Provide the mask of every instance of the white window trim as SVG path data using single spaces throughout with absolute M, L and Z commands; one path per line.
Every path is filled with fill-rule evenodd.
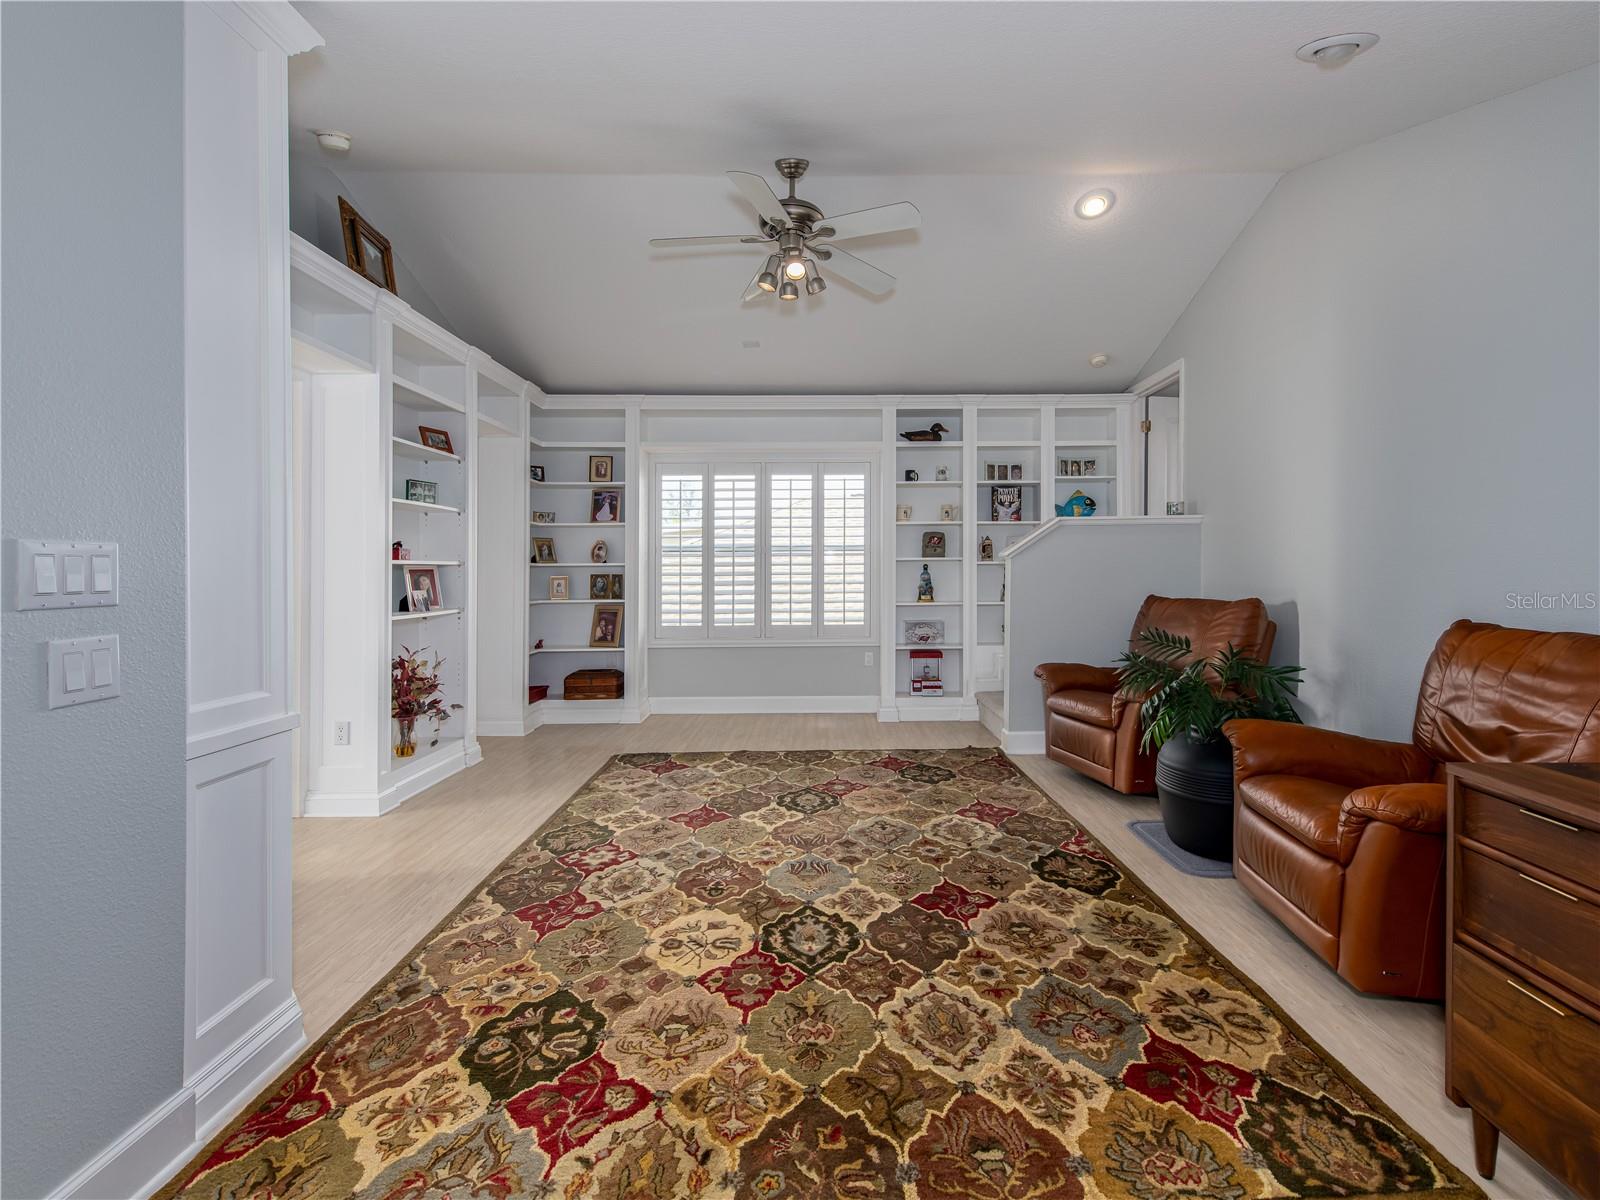
M 648 516 L 641 528 L 641 564 L 650 604 L 646 645 L 676 648 L 865 646 L 877 645 L 881 493 L 881 451 L 864 447 L 835 451 L 766 449 L 742 446 L 670 451 L 643 450 L 648 496 L 643 498 Z M 770 574 L 770 470 L 809 465 L 817 471 L 813 491 L 814 634 L 789 626 L 771 627 L 768 598 Z M 657 591 L 661 512 L 658 497 L 662 472 L 700 471 L 703 476 L 705 534 L 703 563 L 702 625 L 689 629 L 661 627 Z M 758 479 L 757 561 L 756 586 L 758 620 L 753 628 L 716 627 L 713 623 L 714 595 L 713 487 L 716 471 L 755 469 Z M 823 567 L 822 476 L 827 470 L 848 466 L 860 467 L 866 475 L 864 523 L 866 546 L 864 625 L 824 627 L 821 585 Z M 636 498 L 634 512 L 641 511 Z

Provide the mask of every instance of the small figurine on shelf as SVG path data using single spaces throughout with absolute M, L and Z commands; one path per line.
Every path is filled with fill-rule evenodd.
M 935 599 L 932 579 L 928 564 L 924 562 L 920 575 L 917 597 L 917 603 L 933 603 Z
M 402 541 L 396 540 L 391 547 L 393 561 L 409 561 L 411 557 L 411 553 L 409 549 L 405 548 Z
M 927 429 L 902 432 L 901 437 L 911 442 L 941 442 L 943 434 L 950 431 L 940 423 L 935 422 Z
M 994 548 L 992 537 L 985 535 L 980 542 L 979 551 L 980 561 L 989 562 L 994 561 Z

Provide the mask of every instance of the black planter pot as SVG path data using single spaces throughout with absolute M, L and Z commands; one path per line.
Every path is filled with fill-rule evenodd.
M 1197 855 L 1216 860 L 1232 860 L 1233 768 L 1231 745 L 1224 737 L 1202 742 L 1192 741 L 1188 734 L 1180 734 L 1163 743 L 1156 757 L 1155 782 L 1165 828 L 1174 844 Z

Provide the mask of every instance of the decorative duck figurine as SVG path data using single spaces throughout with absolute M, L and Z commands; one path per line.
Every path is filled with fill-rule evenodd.
M 927 429 L 907 431 L 900 435 L 910 442 L 942 442 L 942 434 L 951 431 L 940 423 L 936 422 Z

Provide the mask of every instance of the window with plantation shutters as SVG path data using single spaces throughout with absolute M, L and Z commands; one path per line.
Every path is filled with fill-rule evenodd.
M 768 625 L 775 630 L 811 633 L 814 621 L 814 471 L 809 467 L 800 471 L 774 467 L 769 469 L 768 504 Z
M 658 502 L 658 627 L 664 631 L 699 630 L 703 625 L 704 545 L 704 472 L 697 471 L 663 471 L 659 477 Z
M 822 473 L 821 539 L 822 545 L 821 583 L 822 621 L 825 630 L 851 630 L 865 633 L 867 626 L 867 480 L 864 468 L 824 468 Z
M 871 476 L 865 463 L 801 462 L 774 456 L 759 462 L 659 463 L 656 468 L 656 567 L 659 583 L 655 632 L 664 641 L 860 640 L 870 634 L 869 556 Z
M 713 629 L 720 631 L 754 631 L 757 626 L 758 587 L 757 562 L 759 535 L 757 472 L 754 468 L 730 470 L 712 467 L 712 556 L 711 607 Z

